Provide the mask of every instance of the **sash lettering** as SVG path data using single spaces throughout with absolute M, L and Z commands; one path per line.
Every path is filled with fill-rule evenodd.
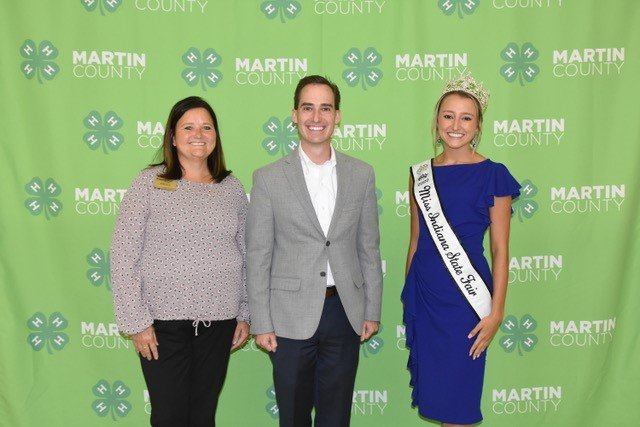
M 486 284 L 470 262 L 469 258 L 443 212 L 434 182 L 431 161 L 427 161 L 416 165 L 411 168 L 414 180 L 413 192 L 430 234 L 441 257 L 452 278 L 480 319 L 490 314 L 491 310 L 491 296 Z

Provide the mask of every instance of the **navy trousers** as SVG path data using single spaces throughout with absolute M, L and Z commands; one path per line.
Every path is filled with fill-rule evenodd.
M 336 295 L 326 298 L 318 328 L 311 338 L 303 340 L 297 340 L 277 337 L 277 351 L 270 353 L 273 369 L 274 385 L 279 412 L 280 427 L 304 427 L 311 426 L 311 411 L 315 409 L 314 426 L 319 427 L 349 427 L 354 385 L 359 358 L 360 338 L 350 325 L 339 297 Z
M 149 361 L 141 356 L 140 359 L 151 402 L 151 425 L 157 427 L 208 427 L 215 426 L 215 416 L 219 395 L 226 376 L 233 336 L 237 323 L 235 319 L 212 321 L 209 327 L 199 321 L 197 337 L 191 320 L 155 320 L 154 325 L 158 346 L 159 359 Z

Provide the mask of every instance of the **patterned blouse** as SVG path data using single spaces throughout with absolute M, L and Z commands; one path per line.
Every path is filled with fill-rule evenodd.
M 210 321 L 236 318 L 240 321 L 250 321 L 246 289 L 245 224 L 248 201 L 240 180 L 230 175 L 219 183 L 196 183 L 181 179 L 174 190 L 157 188 L 154 184 L 157 174 L 162 171 L 162 165 L 141 171 L 122 200 L 111 247 L 111 268 L 113 297 L 116 320 L 120 330 L 127 334 L 135 334 L 150 326 L 154 320 L 189 320 Z

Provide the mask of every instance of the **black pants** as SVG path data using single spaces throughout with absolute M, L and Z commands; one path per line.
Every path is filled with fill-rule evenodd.
M 200 322 L 197 328 L 197 337 L 191 320 L 154 320 L 154 327 L 159 346 L 158 351 L 159 359 L 150 361 L 140 356 L 142 369 L 149 393 L 152 408 L 151 415 L 151 425 L 158 427 L 186 427 L 215 426 L 215 415 L 219 395 L 226 375 L 233 335 L 237 323 L 235 319 L 219 321 L 212 321 L 209 327 Z
M 270 353 L 273 366 L 274 385 L 279 412 L 280 427 L 302 427 L 311 426 L 311 410 L 315 408 L 315 427 L 349 427 L 354 384 L 358 363 L 360 344 L 360 339 L 351 326 L 348 320 L 339 297 L 334 296 L 326 298 L 318 328 L 311 338 L 304 340 L 297 340 L 277 337 L 278 346 L 275 353 Z

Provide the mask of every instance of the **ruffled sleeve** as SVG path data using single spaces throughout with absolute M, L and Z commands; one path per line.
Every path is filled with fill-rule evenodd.
M 520 189 L 521 185 L 517 181 L 503 164 L 491 162 L 486 183 L 479 204 L 483 207 L 488 209 L 494 205 L 494 197 L 498 197 L 511 196 L 513 200 L 520 195 Z

